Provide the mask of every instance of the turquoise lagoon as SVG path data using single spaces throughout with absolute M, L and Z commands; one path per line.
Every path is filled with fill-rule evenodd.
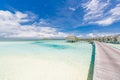
M 92 45 L 87 42 L 81 41 L 82 42 L 72 43 L 68 43 L 64 40 L 41 40 L 39 41 L 1 41 L 0 44 L 0 80 L 87 80 L 88 76 L 91 59 L 92 53 Z
M 116 44 L 110 43 L 104 43 L 107 44 L 109 46 L 111 46 L 115 48 L 120 49 L 120 44 Z

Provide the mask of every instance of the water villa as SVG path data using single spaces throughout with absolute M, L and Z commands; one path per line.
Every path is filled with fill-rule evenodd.
M 112 36 L 97 37 L 92 40 L 96 40 L 101 42 L 114 43 L 119 44 L 120 42 L 120 34 Z
M 66 37 L 67 42 L 69 42 L 73 43 L 78 41 L 80 39 L 78 37 L 71 35 L 70 35 Z
M 118 35 L 117 35 L 113 37 L 114 43 L 120 43 L 120 34 Z

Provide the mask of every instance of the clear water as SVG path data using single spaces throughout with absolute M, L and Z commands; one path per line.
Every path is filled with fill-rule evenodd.
M 108 43 L 104 43 L 115 48 L 120 49 L 120 44 L 116 44 Z
M 41 40 L 39 41 L 13 41 L 8 41 L 0 42 L 0 80 L 87 80 L 91 58 L 92 52 L 92 45 L 86 42 L 68 43 L 66 41 L 62 40 Z

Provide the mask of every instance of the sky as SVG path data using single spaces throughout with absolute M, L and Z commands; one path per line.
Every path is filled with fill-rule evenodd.
M 75 35 L 79 37 L 91 37 L 104 36 L 118 34 L 120 33 L 120 0 L 0 0 L 0 38 L 61 38 L 65 37 L 69 35 Z

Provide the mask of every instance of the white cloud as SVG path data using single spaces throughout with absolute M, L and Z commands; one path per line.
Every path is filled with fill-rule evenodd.
M 76 8 L 71 7 L 67 8 L 72 11 L 76 11 Z
M 94 23 L 105 26 L 108 25 L 112 24 L 114 21 L 114 19 L 110 17 L 111 18 L 108 18 L 94 22 L 92 23 Z
M 83 4 L 83 8 L 85 9 L 86 14 L 84 16 L 84 21 L 88 23 L 89 24 L 97 24 L 105 26 L 109 25 L 115 22 L 120 20 L 120 4 L 114 4 L 116 5 L 115 8 L 112 4 L 112 6 L 108 5 L 110 4 L 110 0 L 108 0 L 105 2 L 104 2 L 101 0 L 91 0 L 89 1 L 85 4 Z M 107 8 L 107 12 L 106 10 Z M 111 7 L 113 8 L 110 8 Z
M 103 32 L 99 33 L 89 33 L 85 35 L 89 38 L 100 37 L 115 35 L 120 33 L 108 33 Z
M 80 38 L 86 37 L 84 35 L 81 34 L 79 35 L 76 36 Z
M 83 4 L 83 8 L 84 8 L 86 13 L 84 17 L 84 20 L 88 21 L 89 20 L 95 19 L 102 16 L 105 9 L 109 4 L 109 0 L 108 0 L 105 2 L 104 2 L 101 0 L 91 0 L 87 2 L 88 3 Z
M 117 4 L 115 8 L 111 9 L 110 12 L 113 16 L 117 16 L 115 15 L 120 16 L 120 4 Z
M 92 37 L 96 37 L 96 35 L 92 33 L 90 33 L 86 35 L 88 36 L 86 37 L 94 38 Z
M 117 21 L 118 20 L 120 20 L 120 4 L 118 4 L 108 12 L 112 15 L 110 16 Z
M 102 18 L 104 19 L 94 22 L 101 25 L 109 25 L 115 22 L 120 20 L 120 4 L 117 4 L 116 6 L 107 12 L 107 14 L 111 14 L 106 18 Z
M 18 11 L 14 12 L 16 13 L 10 13 L 12 12 L 0 10 L 0 22 L 2 22 L 6 24 L 5 21 L 8 21 L 10 25 L 11 24 L 20 23 L 29 21 L 28 16 L 29 18 L 28 14 L 22 13 Z M 14 23 L 12 23 L 13 20 Z
M 0 34 L 1 32 L 0 37 L 9 38 L 46 38 L 44 37 L 55 38 L 64 37 L 68 34 L 66 34 L 62 32 L 58 32 L 56 28 L 53 28 L 49 26 L 42 26 L 39 24 L 43 23 L 43 21 L 37 22 L 39 23 L 35 22 L 34 23 L 30 25 L 31 24 L 26 24 L 22 25 L 21 23 L 28 23 L 33 20 L 33 17 L 35 16 L 30 16 L 32 17 L 28 16 L 31 14 L 25 13 L 24 13 L 17 11 L 15 13 L 9 12 L 11 11 L 6 11 L 0 10 Z M 45 25 L 45 22 L 44 23 Z

